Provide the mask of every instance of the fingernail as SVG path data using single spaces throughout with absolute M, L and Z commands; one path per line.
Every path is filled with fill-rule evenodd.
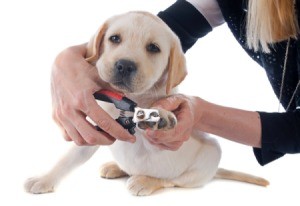
M 132 143 L 134 143 L 136 141 L 136 137 L 133 135 L 129 135 L 128 137 L 128 141 Z
M 134 138 L 132 138 L 128 140 L 132 143 L 135 143 L 136 139 Z

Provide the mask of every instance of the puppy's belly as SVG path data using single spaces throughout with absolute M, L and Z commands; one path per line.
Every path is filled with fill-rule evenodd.
M 161 150 L 156 147 L 152 145 L 144 138 L 140 132 L 137 132 L 137 140 L 134 144 L 120 141 L 115 142 L 110 148 L 115 159 L 120 168 L 128 174 L 131 175 L 143 175 L 155 177 L 160 178 L 169 179 L 174 178 L 179 176 L 190 168 L 195 163 L 195 159 L 200 151 L 201 147 L 201 142 L 193 138 L 183 144 L 183 145 L 179 150 L 175 151 Z

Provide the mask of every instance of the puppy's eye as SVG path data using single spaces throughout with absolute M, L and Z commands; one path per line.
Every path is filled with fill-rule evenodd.
M 154 43 L 151 43 L 147 45 L 146 48 L 148 52 L 153 53 L 159 53 L 160 51 L 160 49 L 158 45 Z
M 113 35 L 109 37 L 109 39 L 112 43 L 119 44 L 121 42 L 121 38 L 120 35 Z

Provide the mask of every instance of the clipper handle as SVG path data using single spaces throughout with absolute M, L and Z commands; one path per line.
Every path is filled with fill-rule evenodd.
M 116 120 L 123 128 L 128 130 L 129 133 L 133 135 L 134 133 L 135 135 L 135 131 L 136 123 L 135 124 L 132 120 L 132 117 L 118 117 Z M 96 126 L 97 131 L 99 131 L 103 132 L 103 130 L 98 126 Z
M 116 108 L 121 110 L 134 112 L 134 108 L 138 105 L 135 102 L 129 99 L 123 95 L 122 94 L 103 89 L 95 93 L 94 96 L 97 100 L 108 102 L 114 104 Z

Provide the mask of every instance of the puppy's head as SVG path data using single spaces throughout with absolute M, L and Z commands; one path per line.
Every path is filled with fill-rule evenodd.
M 186 75 L 185 59 L 180 44 L 179 40 L 174 33 L 170 30 L 166 24 L 157 17 L 151 14 L 144 12 L 131 12 L 121 15 L 115 16 L 107 20 L 100 28 L 88 44 L 87 51 L 86 60 L 96 66 L 98 70 L 101 79 L 110 84 L 110 86 L 119 91 L 126 93 L 131 93 L 140 94 L 145 92 L 158 85 L 165 88 L 166 94 L 170 93 L 171 89 L 179 84 L 183 80 Z

